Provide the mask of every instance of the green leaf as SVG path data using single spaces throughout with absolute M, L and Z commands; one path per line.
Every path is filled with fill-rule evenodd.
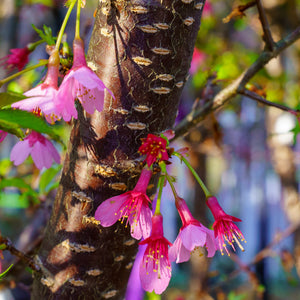
M 58 181 L 54 182 L 54 183 L 49 185 L 47 189 L 47 193 L 48 193 L 53 190 L 58 188 L 59 184 L 59 181 Z
M 46 26 L 47 25 L 43 25 L 43 31 L 39 29 L 33 24 L 31 24 L 34 30 L 36 31 L 43 41 L 44 41 L 49 45 L 55 45 L 55 40 L 53 36 L 52 37 L 52 32 L 51 28 Z
M 0 129 L 8 132 L 14 134 L 20 138 L 24 137 L 23 131 L 22 133 L 21 128 L 27 128 L 31 129 L 40 133 L 48 134 L 51 138 L 60 143 L 65 147 L 65 146 L 59 135 L 54 132 L 53 128 L 49 126 L 47 122 L 43 119 L 29 112 L 20 110 L 12 109 L 2 109 L 0 112 Z
M 23 132 L 19 127 L 18 125 L 10 122 L 7 122 L 3 120 L 2 121 L 0 117 L 0 130 L 2 130 L 11 134 L 15 135 L 21 139 L 25 136 Z
M 298 119 L 295 126 L 291 131 L 293 134 L 293 144 L 295 145 L 297 142 L 297 136 L 300 132 L 300 125 Z
M 11 264 L 4 272 L 0 274 L 0 279 L 1 279 L 8 273 L 11 268 L 12 268 L 13 264 Z
M 37 192 L 33 190 L 28 190 L 28 191 L 21 194 L 20 197 L 19 201 L 24 203 L 28 203 L 28 207 L 30 203 L 32 203 L 36 204 L 40 203 L 40 200 L 39 200 Z
M 73 0 L 67 0 L 64 5 L 67 7 L 71 7 L 69 6 L 75 1 Z
M 3 178 L 0 183 L 0 190 L 1 190 L 6 187 L 15 187 L 21 189 L 25 189 L 33 191 L 33 190 L 29 184 L 25 183 L 23 179 L 21 178 Z
M 9 158 L 5 158 L 0 161 L 0 176 L 5 176 L 10 170 L 11 165 L 12 167 L 12 163 Z
M 266 289 L 264 285 L 260 284 L 257 288 L 257 291 L 260 292 L 265 292 Z
M 14 193 L 8 193 L 0 192 L 0 207 L 13 208 L 17 208 L 19 209 L 24 208 L 28 208 L 29 206 L 29 199 L 27 198 L 24 200 L 21 196 L 21 195 Z
M 0 93 L 0 108 L 4 107 L 5 106 L 11 105 L 13 103 L 21 100 L 27 98 L 27 97 L 22 94 L 11 92 L 2 92 L 4 93 Z
M 233 291 L 231 291 L 228 295 L 228 300 L 242 300 L 246 298 L 246 294 L 242 293 L 244 294 L 238 294 L 238 295 Z
M 161 295 L 155 294 L 155 292 L 147 292 L 146 295 L 148 300 L 161 300 Z
M 53 7 L 54 5 L 52 0 L 31 0 L 30 3 L 33 4 L 42 4 L 49 7 Z
M 48 192 L 51 187 L 51 186 L 49 187 L 50 182 L 51 182 L 61 169 L 61 166 L 59 165 L 50 168 L 44 171 L 42 175 L 41 174 L 40 182 L 39 186 L 40 190 L 41 193 Z M 47 188 L 48 186 L 48 190 Z

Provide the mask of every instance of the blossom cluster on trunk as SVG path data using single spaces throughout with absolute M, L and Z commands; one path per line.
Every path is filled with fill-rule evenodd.
M 213 230 L 208 229 L 196 219 L 192 215 L 184 199 L 180 198 L 175 192 L 175 204 L 182 222 L 182 226 L 179 231 L 178 235 L 173 244 L 168 241 L 164 236 L 163 231 L 163 216 L 157 207 L 153 216 L 149 207 L 152 203 L 146 193 L 151 178 L 153 165 L 157 165 L 163 164 L 171 158 L 173 149 L 168 148 L 169 141 L 173 136 L 172 131 L 168 131 L 159 136 L 150 133 L 143 141 L 138 151 L 145 156 L 144 162 L 145 166 L 134 189 L 117 196 L 112 197 L 104 201 L 96 210 L 95 217 L 103 227 L 108 227 L 119 221 L 130 225 L 132 238 L 139 239 L 143 238 L 139 245 L 147 245 L 146 249 L 139 267 L 139 272 L 141 284 L 144 290 L 161 294 L 168 286 L 172 274 L 171 262 L 181 263 L 189 260 L 191 253 L 200 248 L 206 247 L 207 253 L 207 257 L 213 257 L 218 249 L 223 255 L 223 248 L 229 254 L 225 242 L 226 242 L 235 250 L 233 243 L 236 242 L 243 251 L 243 248 L 239 240 L 244 241 L 244 236 L 238 228 L 233 222 L 238 222 L 242 220 L 228 215 L 223 211 L 216 198 L 212 196 L 208 197 L 206 202 L 215 219 L 213 226 Z M 186 154 L 187 149 L 185 148 L 176 152 Z M 168 176 L 166 173 L 160 176 Z
M 92 114 L 96 110 L 100 111 L 103 109 L 104 95 L 106 90 L 114 97 L 111 91 L 106 87 L 102 81 L 87 65 L 85 57 L 83 40 L 76 38 L 73 43 L 73 47 L 74 59 L 72 67 L 64 78 L 60 86 L 58 86 L 60 61 L 58 51 L 54 50 L 49 59 L 48 70 L 44 81 L 40 84 L 24 93 L 25 99 L 11 104 L 12 108 L 28 111 L 45 118 L 48 123 L 53 124 L 58 120 L 62 119 L 67 122 L 74 118 L 78 117 L 77 111 L 75 105 L 75 100 L 78 99 L 87 113 Z M 24 140 L 17 143 L 13 149 L 10 156 L 15 165 L 21 165 L 30 153 L 34 162 L 38 169 L 47 168 L 51 167 L 53 161 L 60 163 L 59 153 L 48 139 L 38 132 L 33 131 L 28 134 Z M 15 55 L 10 59 L 16 62 L 17 58 L 21 60 L 21 54 L 24 55 L 25 51 L 12 51 Z M 0 142 L 3 141 L 7 134 L 6 132 L 0 131 Z M 17 67 L 22 69 L 24 65 Z M 23 62 L 27 61 L 24 57 Z

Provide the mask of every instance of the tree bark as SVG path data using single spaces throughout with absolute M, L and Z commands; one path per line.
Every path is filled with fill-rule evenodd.
M 79 117 L 74 122 L 67 153 L 65 159 L 60 184 L 54 204 L 51 218 L 47 227 L 45 237 L 36 259 L 42 268 L 42 272 L 34 274 L 34 281 L 32 299 L 123 299 L 128 279 L 137 249 L 137 242 L 130 235 L 129 229 L 120 222 L 109 228 L 104 228 L 93 218 L 95 210 L 104 200 L 133 188 L 141 171 L 142 163 L 137 150 L 141 143 L 140 139 L 150 133 L 158 133 L 172 127 L 176 116 L 180 95 L 187 78 L 195 41 L 200 24 L 203 2 L 199 0 L 100 0 L 88 54 L 89 65 L 115 95 L 115 100 L 106 92 L 103 111 L 88 116 L 78 104 Z M 153 195 L 155 191 L 155 183 L 149 190 L 149 195 Z

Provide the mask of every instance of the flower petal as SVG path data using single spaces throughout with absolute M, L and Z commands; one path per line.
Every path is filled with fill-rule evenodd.
M 198 246 L 204 247 L 206 240 L 206 233 L 201 227 L 196 225 L 191 224 L 182 229 L 181 236 L 182 242 L 186 249 L 190 251 L 192 251 Z
M 56 108 L 56 112 L 59 116 L 60 114 L 66 122 L 69 122 L 73 116 L 76 120 L 78 116 L 77 112 L 74 101 L 75 101 L 77 85 L 74 78 L 69 79 L 71 80 L 67 80 L 68 74 L 59 88 L 56 98 L 54 99 L 54 103 Z
M 50 141 L 46 139 L 45 143 L 46 143 L 47 148 L 52 157 L 56 163 L 60 164 L 60 155 L 56 148 L 54 146 Z
M 158 264 L 160 265 L 160 272 L 155 272 L 154 270 L 154 266 L 155 262 L 150 258 L 144 255 L 143 259 L 140 265 L 140 277 L 143 289 L 149 292 L 153 292 L 153 289 L 156 294 L 161 294 L 167 287 L 169 283 L 171 276 L 171 267 L 168 261 L 167 257 L 165 257 L 161 258 Z
M 31 153 L 32 158 L 37 168 L 41 170 L 43 167 L 50 168 L 52 163 L 52 157 L 49 156 L 49 153 L 47 149 L 42 143 L 38 142 L 36 142 L 33 146 Z
M 19 165 L 25 161 L 25 160 L 29 155 L 32 149 L 29 145 L 29 141 L 30 140 L 26 139 L 22 141 L 20 141 L 12 148 L 10 156 L 10 160 L 14 162 L 14 165 Z
M 88 89 L 93 89 L 95 88 L 99 90 L 97 91 L 102 91 L 106 88 L 104 84 L 101 80 L 90 68 L 82 66 L 82 67 L 79 68 L 70 75 L 70 78 L 74 77 L 77 81 L 83 85 Z
M 131 233 L 132 237 L 138 240 L 142 237 L 145 239 L 149 237 L 151 232 L 152 224 L 151 217 L 152 219 L 152 213 L 149 207 L 142 205 L 139 218 L 136 222 L 134 218 L 130 216 L 129 220 L 131 227 Z
M 104 99 L 104 91 L 96 89 L 96 88 L 87 91 L 85 87 L 81 86 L 80 90 L 85 92 L 80 92 L 76 95 L 81 102 L 83 107 L 89 114 L 94 114 L 95 110 L 102 111 L 103 107 Z
M 95 219 L 100 221 L 100 224 L 105 227 L 108 227 L 112 225 L 118 220 L 120 219 L 121 215 L 120 209 L 123 204 L 130 196 L 128 193 L 124 193 L 124 194 L 109 198 L 102 203 L 100 204 L 95 213 Z
M 169 249 L 169 257 L 170 261 L 175 261 L 176 259 L 176 263 L 181 263 L 189 260 L 191 252 L 185 248 L 182 242 L 181 237 L 181 232 L 180 232 L 177 237 L 174 243 L 173 244 Z
M 212 232 L 210 229 L 211 233 L 207 234 L 206 243 L 207 253 L 208 251 L 207 257 L 213 257 L 217 249 L 216 241 L 213 234 L 213 230 Z

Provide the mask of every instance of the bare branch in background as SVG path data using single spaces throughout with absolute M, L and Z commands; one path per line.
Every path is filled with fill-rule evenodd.
M 234 8 L 233 9 L 229 15 L 222 19 L 223 23 L 227 23 L 231 21 L 231 19 L 238 17 L 242 17 L 245 16 L 244 10 L 245 12 L 247 9 L 256 5 L 256 0 L 254 0 L 244 5 L 240 5 Z
M 300 225 L 299 223 L 294 223 L 296 224 L 292 224 L 283 231 L 276 234 L 273 239 L 265 248 L 258 252 L 255 256 L 251 261 L 251 262 L 246 265 L 241 262 L 238 259 L 236 255 L 232 255 L 234 261 L 238 264 L 240 268 L 235 270 L 229 274 L 228 275 L 226 279 L 212 286 L 210 290 L 214 290 L 216 289 L 225 282 L 234 279 L 240 272 L 245 271 L 251 278 L 252 274 L 252 271 L 251 273 L 250 267 L 258 263 L 265 258 L 273 256 L 275 252 L 271 249 L 280 243 L 283 240 L 291 235 L 298 229 Z
M 175 139 L 187 133 L 190 129 L 194 127 L 198 124 L 205 119 L 205 117 L 222 106 L 231 99 L 239 93 L 244 91 L 246 85 L 255 74 L 259 71 L 272 59 L 276 57 L 283 51 L 292 44 L 298 39 L 300 38 L 300 25 L 294 31 L 284 38 L 276 43 L 273 51 L 267 50 L 267 49 L 263 51 L 255 62 L 236 79 L 229 85 L 225 88 L 218 92 L 211 100 L 207 102 L 200 108 L 191 112 L 176 126 L 175 131 Z
M 246 96 L 251 99 L 255 100 L 265 105 L 275 107 L 281 110 L 286 111 L 295 115 L 299 115 L 299 111 L 295 110 L 283 105 L 269 101 L 263 97 L 254 92 L 251 91 L 247 89 L 245 89 L 240 91 L 239 90 L 239 94 Z
M 259 17 L 262 27 L 264 33 L 263 38 L 266 44 L 266 48 L 271 51 L 273 51 L 275 46 L 274 40 L 273 40 L 269 25 L 264 8 L 261 0 L 256 0 L 256 2 L 259 14 Z
M 7 238 L 0 236 L 0 244 L 4 244 L 5 246 L 4 250 L 6 250 L 10 252 L 13 255 L 17 257 L 21 260 L 25 262 L 31 269 L 37 272 L 41 271 L 40 270 L 40 268 L 29 256 L 15 248 L 12 244 L 12 242 Z

